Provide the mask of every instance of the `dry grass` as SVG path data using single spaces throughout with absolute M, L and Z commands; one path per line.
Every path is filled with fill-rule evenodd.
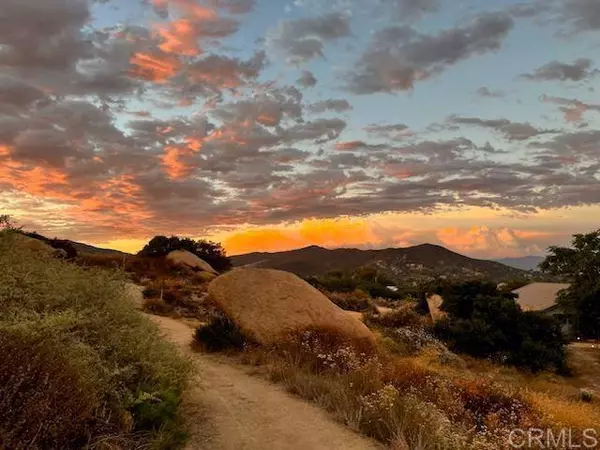
M 165 278 L 173 278 L 193 275 L 194 271 L 176 264 L 164 257 L 153 257 L 134 255 L 120 255 L 116 254 L 112 255 L 83 254 L 77 257 L 75 261 L 78 265 L 85 267 L 97 267 L 122 270 L 129 274 L 135 282 L 139 283 L 145 280 L 153 280 Z
M 243 362 L 264 365 L 274 381 L 284 384 L 290 392 L 315 402 L 332 413 L 342 422 L 354 429 L 388 444 L 396 449 L 509 449 L 508 434 L 514 428 L 552 428 L 571 427 L 575 437 L 587 428 L 597 428 L 600 421 L 600 410 L 596 404 L 578 401 L 573 390 L 563 379 L 549 374 L 533 375 L 471 359 L 455 364 L 442 357 L 440 346 L 429 346 L 416 353 L 390 352 L 382 342 L 375 351 L 361 348 L 326 330 L 309 330 L 296 336 L 288 343 L 269 348 L 254 347 L 241 354 Z
M 374 310 L 375 308 L 373 301 L 369 295 L 360 289 L 356 289 L 355 291 L 347 293 L 348 292 L 333 292 L 323 291 L 324 294 L 335 304 L 344 310 L 360 312 L 368 310 Z
M 363 313 L 364 321 L 370 328 L 387 329 L 395 329 L 408 326 L 415 327 L 427 327 L 432 324 L 428 316 L 424 316 L 419 314 L 415 311 L 416 303 L 412 302 L 404 302 L 396 307 L 391 312 L 381 313 L 376 309 Z
M 150 313 L 177 318 L 185 317 L 205 320 L 210 314 L 211 308 L 204 303 L 208 283 L 215 276 L 202 272 L 198 272 L 180 265 L 175 264 L 165 257 L 156 257 L 133 255 L 81 255 L 76 261 L 80 266 L 88 268 L 95 267 L 118 269 L 124 272 L 135 282 L 144 286 L 144 295 L 145 301 L 144 310 Z
M 14 449 L 127 448 L 175 448 L 182 443 L 183 435 L 177 414 L 180 395 L 185 386 L 189 365 L 178 357 L 173 347 L 160 339 L 156 327 L 136 312 L 132 303 L 123 298 L 123 274 L 113 271 L 80 268 L 69 263 L 30 252 L 13 244 L 10 232 L 0 235 L 0 387 L 0 447 Z

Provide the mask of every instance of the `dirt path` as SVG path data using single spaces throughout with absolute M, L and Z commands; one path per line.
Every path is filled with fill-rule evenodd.
M 191 388 L 183 406 L 191 434 L 187 449 L 192 450 L 320 450 L 341 449 L 352 450 L 377 449 L 381 447 L 337 423 L 318 407 L 288 394 L 280 387 L 248 374 L 243 367 L 231 364 L 217 356 L 192 352 L 189 346 L 192 330 L 188 326 L 170 318 L 150 316 L 160 327 L 166 338 L 177 344 L 183 352 L 193 360 L 198 372 L 195 387 Z
M 595 345 L 583 343 L 573 343 L 568 346 L 569 363 L 574 368 L 575 374 L 574 383 L 575 387 L 592 389 L 600 394 L 600 346 L 597 344 Z

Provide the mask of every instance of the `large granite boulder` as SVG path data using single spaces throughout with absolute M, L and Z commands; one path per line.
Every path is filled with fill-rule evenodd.
M 259 343 L 268 344 L 277 342 L 294 332 L 311 328 L 320 328 L 336 331 L 351 340 L 364 340 L 373 342 L 374 338 L 371 332 L 363 323 L 347 314 L 318 290 L 292 273 L 270 269 L 240 268 L 221 275 L 211 282 L 208 290 L 210 299 L 247 335 Z

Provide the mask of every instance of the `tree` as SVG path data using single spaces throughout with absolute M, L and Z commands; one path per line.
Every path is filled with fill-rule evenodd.
M 232 265 L 231 260 L 227 257 L 224 249 L 220 243 L 203 240 L 195 240 L 188 238 L 182 238 L 175 236 L 168 237 L 164 236 L 156 236 L 138 253 L 139 255 L 155 257 L 164 256 L 175 250 L 184 250 L 189 251 L 208 263 L 215 269 L 221 272 L 231 269 Z
M 596 339 L 600 337 L 600 229 L 590 233 L 574 235 L 571 243 L 572 247 L 568 248 L 555 246 L 549 248 L 550 253 L 540 266 L 541 270 L 552 275 L 562 277 L 570 283 L 570 287 L 560 293 L 558 302 L 569 316 L 573 319 L 575 330 L 582 336 Z
M 5 214 L 0 214 L 0 230 L 9 230 L 7 231 L 14 230 L 18 230 L 21 228 L 17 228 L 14 224 L 10 216 Z
M 461 284 L 447 285 L 440 289 L 443 300 L 442 308 L 448 315 L 446 319 L 435 324 L 435 331 L 439 338 L 445 341 L 453 350 L 466 353 L 477 357 L 494 359 L 500 362 L 536 371 L 551 367 L 561 370 L 564 366 L 565 358 L 564 348 L 565 342 L 558 325 L 553 319 L 534 312 L 523 312 L 515 300 L 517 296 L 511 293 L 497 291 L 495 284 L 474 281 Z

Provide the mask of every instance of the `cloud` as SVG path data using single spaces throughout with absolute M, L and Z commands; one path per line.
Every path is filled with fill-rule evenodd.
M 88 55 L 91 50 L 91 46 L 82 39 L 82 28 L 90 17 L 88 2 L 84 0 L 48 0 L 41 3 L 35 0 L 5 0 L 2 5 L 2 25 L 0 29 L 0 58 L 3 67 L 28 67 L 40 69 L 66 70 L 71 68 L 79 59 Z
M 210 55 L 206 57 L 189 64 L 186 68 L 186 83 L 190 83 L 185 92 L 188 94 L 216 94 L 222 89 L 234 89 L 244 85 L 256 79 L 266 64 L 266 57 L 264 52 L 256 52 L 254 56 L 245 61 L 240 59 L 219 55 Z
M 569 27 L 571 34 L 577 34 L 585 32 L 591 32 L 600 30 L 600 4 L 595 0 L 566 0 L 560 3 L 559 19 L 561 24 L 565 24 Z
M 470 255 L 488 257 L 492 256 L 522 254 L 526 255 L 539 254 L 545 249 L 534 243 L 527 242 L 528 240 L 523 238 L 527 234 L 520 231 L 507 228 L 498 228 L 494 229 L 484 225 L 482 226 L 474 226 L 469 229 L 460 229 L 455 227 L 443 228 L 437 231 L 437 237 L 442 244 Z
M 580 58 L 571 63 L 562 63 L 558 61 L 552 61 L 537 69 L 532 74 L 523 74 L 521 78 L 534 81 L 580 81 L 587 80 L 599 74 L 600 70 L 596 69 L 592 69 L 593 62 L 589 59 L 585 58 Z
M 598 152 L 598 147 L 600 140 L 600 131 L 596 130 L 571 132 L 556 135 L 553 139 L 545 142 L 533 142 L 528 145 L 533 148 L 544 149 L 548 152 L 546 155 L 556 157 L 558 161 L 563 163 L 572 162 L 576 162 L 587 159 L 590 162 L 600 163 L 600 156 Z
M 356 94 L 390 93 L 412 89 L 415 83 L 432 77 L 463 60 L 478 55 L 498 50 L 513 26 L 513 19 L 505 13 L 498 12 L 480 15 L 468 25 L 445 30 L 435 35 L 424 35 L 409 27 L 392 27 L 383 29 L 375 33 L 369 46 L 356 63 L 354 70 L 345 74 L 347 89 Z
M 346 150 L 352 151 L 366 147 L 367 145 L 365 142 L 361 141 L 346 141 L 344 142 L 339 142 L 335 144 L 335 149 L 337 150 L 344 151 L 348 151 Z
M 500 98 L 505 97 L 506 93 L 500 90 L 496 91 L 490 90 L 489 88 L 485 87 L 481 87 L 476 91 L 476 95 L 480 97 L 487 98 Z
M 296 64 L 308 61 L 315 58 L 324 57 L 323 49 L 326 43 L 350 36 L 351 32 L 348 16 L 338 13 L 330 13 L 321 17 L 305 18 L 280 22 L 267 33 L 266 45 L 275 52 L 285 55 L 290 63 Z
M 284 135 L 286 142 L 291 143 L 306 140 L 313 140 L 317 143 L 323 143 L 332 140 L 337 139 L 346 127 L 346 122 L 340 119 L 337 118 L 333 119 L 320 119 L 295 125 L 285 130 Z
M 318 81 L 317 79 L 312 72 L 305 70 L 304 69 L 301 74 L 297 81 L 298 85 L 299 85 L 306 88 L 311 87 L 317 86 L 316 85 Z
M 558 97 L 542 95 L 540 100 L 543 102 L 561 105 L 559 109 L 564 114 L 564 118 L 567 123 L 575 123 L 582 124 L 584 114 L 589 111 L 595 111 L 600 113 L 600 105 L 587 104 L 576 99 L 569 99 Z
M 351 110 L 353 108 L 348 101 L 344 99 L 326 99 L 328 100 L 319 101 L 312 104 L 308 106 L 309 110 L 314 113 L 322 113 L 328 111 L 338 112 L 339 113 Z
M 411 22 L 419 19 L 425 15 L 434 12 L 438 10 L 440 5 L 438 0 L 379 0 L 379 3 L 384 7 L 386 12 L 391 12 L 395 19 L 405 22 Z
M 555 130 L 549 130 L 539 129 L 528 123 L 524 123 L 512 122 L 507 119 L 486 120 L 472 117 L 463 117 L 453 116 L 448 119 L 448 123 L 456 125 L 466 125 L 477 126 L 492 129 L 503 135 L 507 139 L 511 141 L 522 141 L 544 134 L 558 132 Z
M 221 8 L 226 10 L 232 14 L 245 14 L 251 12 L 254 8 L 256 4 L 256 0 L 211 0 L 211 3 L 216 7 Z
M 18 108 L 27 106 L 34 102 L 45 99 L 47 98 L 45 93 L 40 89 L 27 83 L 23 79 L 12 76 L 8 74 L 0 74 L 0 102 L 4 107 L 8 106 Z
M 403 124 L 371 124 L 363 129 L 370 135 L 391 140 L 403 140 L 413 135 L 413 134 L 407 125 Z
M 314 75 L 303 71 L 296 87 L 268 79 L 266 53 L 234 53 L 223 38 L 238 30 L 240 15 L 251 9 L 252 1 L 209 0 L 203 3 L 190 0 L 156 0 L 153 5 L 160 15 L 148 26 L 126 24 L 94 30 L 87 2 L 77 0 L 9 1 L 0 14 L 8 25 L 0 30 L 0 204 L 31 209 L 32 199 L 59 217 L 82 237 L 145 237 L 159 232 L 197 233 L 215 226 L 261 225 L 344 215 L 366 215 L 392 211 L 427 212 L 475 206 L 530 213 L 538 209 L 598 203 L 598 172 L 597 133 L 551 133 L 528 123 L 458 117 L 447 126 L 471 125 L 493 130 L 517 144 L 524 140 L 519 158 L 506 158 L 502 148 L 460 137 L 437 141 L 414 132 L 402 123 L 374 123 L 362 129 L 366 136 L 344 136 L 351 123 L 339 117 L 352 107 L 346 99 L 305 98 L 299 88 L 316 84 Z M 375 33 L 371 46 L 373 59 L 360 58 L 356 74 L 365 73 L 367 61 L 375 74 L 373 92 L 391 92 L 440 73 L 463 59 L 497 49 L 513 24 L 509 17 L 498 13 L 477 17 L 472 23 L 428 36 L 408 27 L 390 27 Z M 271 40 L 267 51 L 276 50 L 297 61 L 322 55 L 326 45 L 350 35 L 348 15 L 331 14 L 316 18 L 287 21 L 269 32 L 283 41 Z M 575 120 L 595 105 L 548 97 Z M 409 242 L 406 230 L 382 235 L 375 233 L 372 242 Z M 401 68 L 407 75 L 404 84 L 395 82 L 389 69 Z M 296 51 L 305 44 L 315 45 L 312 52 Z M 322 227 L 319 232 L 332 234 L 336 227 Z

